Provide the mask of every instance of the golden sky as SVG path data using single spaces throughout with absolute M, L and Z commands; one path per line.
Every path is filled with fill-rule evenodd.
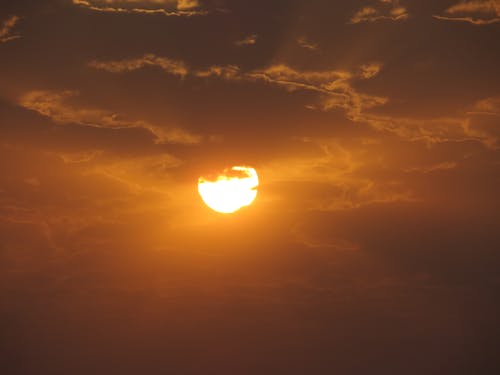
M 0 343 L 2 374 L 481 374 L 498 373 L 500 269 L 500 1 L 496 0 L 306 0 L 1 0 L 0 9 Z M 197 193 L 198 176 L 235 165 L 250 165 L 258 171 L 260 184 L 256 202 L 234 214 L 224 216 L 208 209 Z

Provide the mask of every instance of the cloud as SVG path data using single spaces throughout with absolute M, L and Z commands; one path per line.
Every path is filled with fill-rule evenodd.
M 473 0 L 469 1 L 464 1 L 451 6 L 444 11 L 445 15 L 433 15 L 434 18 L 447 21 L 457 21 L 470 23 L 476 25 L 487 25 L 500 22 L 500 0 Z
M 423 173 L 425 174 L 440 171 L 445 171 L 454 169 L 458 166 L 458 162 L 445 161 L 447 162 L 443 162 L 427 166 L 406 168 L 405 167 L 404 172 L 411 173 Z
M 307 71 L 295 69 L 285 64 L 275 64 L 263 69 L 244 71 L 235 65 L 211 66 L 200 70 L 192 69 L 183 62 L 149 54 L 140 58 L 111 61 L 93 61 L 88 65 L 93 68 L 115 73 L 138 70 L 148 66 L 156 66 L 168 74 L 180 77 L 215 78 L 236 82 L 258 82 L 282 88 L 288 92 L 305 91 L 316 93 L 318 97 L 318 102 L 306 105 L 307 109 L 323 111 L 342 110 L 350 121 L 364 123 L 379 131 L 388 132 L 406 140 L 425 143 L 429 145 L 448 142 L 459 142 L 472 141 L 479 142 L 490 148 L 498 147 L 498 137 L 473 127 L 468 117 L 448 117 L 425 119 L 419 119 L 408 117 L 397 117 L 370 113 L 368 110 L 384 105 L 390 100 L 386 97 L 362 93 L 355 87 L 357 81 L 370 79 L 376 76 L 383 67 L 379 62 L 361 65 L 355 72 L 340 70 Z M 489 99 L 487 106 L 492 106 L 496 99 Z
M 163 57 L 158 57 L 152 54 L 147 54 L 142 57 L 134 59 L 129 59 L 103 62 L 95 61 L 88 62 L 88 66 L 93 68 L 106 71 L 113 73 L 118 73 L 137 70 L 149 66 L 153 66 L 158 67 L 165 71 L 166 73 L 182 77 L 186 76 L 188 73 L 187 66 L 183 62 Z
M 73 152 L 69 152 L 59 153 L 58 156 L 62 159 L 64 163 L 69 164 L 74 164 L 87 163 L 93 160 L 102 155 L 103 151 L 101 150 L 87 150 L 89 151 Z
M 0 177 L 0 185 L 5 191 L 0 191 L 0 229 L 2 233 L 2 258 L 9 247 L 19 259 L 36 260 L 54 255 L 75 255 L 88 245 L 90 250 L 107 241 L 112 230 L 122 231 L 119 226 L 131 223 L 136 228 L 153 215 L 159 221 L 167 208 L 176 202 L 178 188 L 172 181 L 173 170 L 181 165 L 183 161 L 163 152 L 148 156 L 124 155 L 119 156 L 100 151 L 94 151 L 93 156 L 68 152 L 63 154 L 53 149 L 41 150 L 36 146 L 16 146 L 0 144 L 0 153 L 16 167 L 5 169 Z
M 283 64 L 272 65 L 266 68 L 245 72 L 235 65 L 213 66 L 199 70 L 192 70 L 186 64 L 163 57 L 147 54 L 140 58 L 111 61 L 93 61 L 89 63 L 89 67 L 114 73 L 137 70 L 141 69 L 147 66 L 156 66 L 168 74 L 182 77 L 187 76 L 202 78 L 215 77 L 231 81 L 242 81 L 261 82 L 283 88 L 290 92 L 302 90 L 315 92 L 321 96 L 318 104 L 310 104 L 307 108 L 328 111 L 336 108 L 343 109 L 352 114 L 351 117 L 356 117 L 365 109 L 387 103 L 387 98 L 358 93 L 353 87 L 351 82 L 356 79 L 367 79 L 376 75 L 380 69 L 379 64 L 363 65 L 358 75 L 346 71 L 338 70 L 310 71 L 300 71 Z
M 366 22 L 373 22 L 381 20 L 385 20 L 400 21 L 405 20 L 409 17 L 409 13 L 405 7 L 399 5 L 399 0 L 380 0 L 373 6 L 367 6 L 363 7 L 354 14 L 351 18 L 349 22 L 353 24 L 361 23 Z
M 473 110 L 460 115 L 436 118 L 422 119 L 384 115 L 379 115 L 362 111 L 349 113 L 353 121 L 366 123 L 378 130 L 394 134 L 401 138 L 414 142 L 423 142 L 429 145 L 444 143 L 471 142 L 478 142 L 491 149 L 498 149 L 500 146 L 500 139 L 495 132 L 486 130 L 474 125 L 472 121 L 471 115 L 500 115 L 500 97 L 491 97 L 476 102 L 473 106 Z
M 120 184 L 127 188 L 131 193 L 142 193 L 146 192 L 167 195 L 173 192 L 173 187 L 162 183 L 171 170 L 182 165 L 183 161 L 169 154 L 161 154 L 159 155 L 137 157 L 103 158 L 94 163 L 82 166 L 82 172 L 84 176 L 100 176 Z M 68 164 L 68 154 L 64 153 L 59 155 L 64 162 Z
M 17 25 L 20 20 L 20 17 L 16 16 L 11 16 L 2 22 L 0 26 L 0 43 L 4 43 L 10 41 L 21 38 L 21 36 L 20 35 L 12 34 L 13 28 Z
M 290 92 L 299 91 L 311 91 L 316 93 L 320 96 L 318 104 L 306 105 L 310 109 L 319 109 L 324 111 L 328 111 L 336 108 L 345 110 L 350 113 L 359 113 L 365 109 L 386 103 L 386 98 L 362 94 L 354 89 L 351 82 L 359 77 L 347 71 L 336 70 L 314 71 L 300 71 L 283 64 L 272 65 L 264 69 L 245 72 L 241 72 L 239 68 L 235 67 L 212 67 L 203 72 L 194 72 L 197 77 L 208 76 L 217 76 L 228 80 L 260 82 L 280 87 Z
M 486 147 L 494 149 L 498 147 L 499 138 L 493 135 L 475 128 L 471 124 L 470 119 L 466 117 L 448 117 L 425 119 L 420 119 L 389 116 L 362 113 L 352 120 L 367 123 L 375 129 L 394 134 L 401 138 L 414 142 L 423 142 L 429 145 L 451 142 L 463 142 L 472 141 L 481 143 Z
M 376 180 L 365 175 L 366 169 L 376 169 L 381 167 L 382 161 L 368 152 L 362 141 L 356 140 L 348 145 L 342 145 L 337 139 L 301 137 L 295 140 L 309 146 L 316 151 L 309 155 L 278 158 L 261 167 L 261 171 L 269 185 L 287 196 L 287 202 L 297 202 L 295 209 L 310 211 L 338 211 L 356 209 L 364 206 L 384 203 L 405 202 L 415 202 L 416 199 L 412 191 L 401 182 L 390 179 L 385 180 L 381 179 Z M 294 186 L 295 193 L 283 193 L 283 186 Z M 292 194 L 300 194 L 300 199 L 295 198 Z M 300 186 L 308 186 L 304 190 Z M 376 147 L 374 152 L 379 152 Z M 274 194 L 272 188 L 270 194 Z
M 255 45 L 257 41 L 257 34 L 253 34 L 235 42 L 234 44 L 237 46 L 242 46 Z
M 377 75 L 380 71 L 382 67 L 382 65 L 378 63 L 373 63 L 369 64 L 365 64 L 360 67 L 360 73 L 361 77 L 365 79 L 369 79 Z
M 492 115 L 496 116 L 500 115 L 500 96 L 495 97 L 491 97 L 483 99 L 475 103 L 472 110 L 468 112 L 468 114 L 477 115 Z
M 297 223 L 289 232 L 296 242 L 300 243 L 308 248 L 313 249 L 321 248 L 343 252 L 356 252 L 361 250 L 359 245 L 349 240 L 341 238 L 337 238 L 332 234 L 320 236 L 302 223 Z
M 58 247 L 54 239 L 53 230 L 48 222 L 47 218 L 42 215 L 39 210 L 28 207 L 24 207 L 13 204 L 7 204 L 0 201 L 0 229 L 2 230 L 4 238 L 3 241 L 4 246 L 15 244 L 18 249 L 22 245 L 36 249 L 44 248 L 47 250 L 57 250 Z M 29 233 L 25 238 L 20 238 L 16 232 Z
M 79 6 L 86 8 L 93 11 L 107 13 L 138 14 L 154 15 L 173 16 L 194 16 L 205 15 L 209 12 L 200 9 L 200 3 L 196 0 L 92 0 L 72 0 L 73 4 Z M 151 6 L 157 6 L 153 9 Z M 157 7 L 163 5 L 163 7 Z
M 228 80 L 241 80 L 245 78 L 239 67 L 234 65 L 228 65 L 224 66 L 211 66 L 205 69 L 190 72 L 195 77 L 201 78 L 216 77 Z
M 166 143 L 195 144 L 200 142 L 202 138 L 178 128 L 165 127 L 154 125 L 142 120 L 132 120 L 126 119 L 123 115 L 109 111 L 98 109 L 81 108 L 68 104 L 69 100 L 79 95 L 78 91 L 63 91 L 59 92 L 38 90 L 29 92 L 22 97 L 20 101 L 20 105 L 30 110 L 35 111 L 44 116 L 48 117 L 58 124 L 78 124 L 84 126 L 113 129 L 136 128 L 144 128 L 156 137 L 155 143 Z
M 325 95 L 336 94 L 337 88 L 341 87 L 343 82 L 347 82 L 353 76 L 350 72 L 334 70 L 316 71 L 300 71 L 283 64 L 276 64 L 264 69 L 251 71 L 246 74 L 247 78 L 251 80 L 258 80 L 282 87 L 290 91 L 301 90 L 305 90 L 314 91 Z
M 314 43 L 309 40 L 306 37 L 302 36 L 304 37 L 299 37 L 297 40 L 297 44 L 301 47 L 305 49 L 307 49 L 311 51 L 316 51 L 319 49 L 319 45 L 316 43 Z
M 184 10 L 198 8 L 200 7 L 200 4 L 198 0 L 178 0 L 177 3 L 177 9 L 182 10 Z

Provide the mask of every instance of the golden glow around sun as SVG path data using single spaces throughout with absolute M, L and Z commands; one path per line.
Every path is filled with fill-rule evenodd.
M 254 168 L 242 166 L 235 166 L 225 169 L 222 173 L 210 178 L 200 177 L 198 181 L 198 189 L 199 193 L 206 205 L 215 211 L 222 213 L 231 213 L 235 212 L 243 207 L 248 206 L 256 199 L 259 182 L 257 173 Z

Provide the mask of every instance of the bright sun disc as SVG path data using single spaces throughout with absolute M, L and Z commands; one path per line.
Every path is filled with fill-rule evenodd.
M 220 174 L 212 178 L 208 178 L 200 177 L 198 181 L 198 189 L 199 193 L 206 205 L 215 211 L 222 213 L 231 213 L 235 212 L 243 207 L 248 206 L 254 201 L 257 195 L 257 189 L 259 182 L 257 173 L 254 168 L 241 166 L 236 166 L 226 169 Z

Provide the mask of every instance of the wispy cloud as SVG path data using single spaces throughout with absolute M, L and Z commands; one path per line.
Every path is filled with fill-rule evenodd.
M 4 43 L 13 40 L 21 38 L 21 36 L 17 34 L 13 34 L 13 30 L 20 20 L 20 17 L 16 16 L 11 16 L 2 22 L 0 26 L 0 43 Z
M 311 51 L 316 51 L 319 49 L 319 45 L 318 44 L 311 41 L 307 38 L 303 36 L 297 39 L 297 44 L 301 47 L 305 49 L 307 49 Z
M 89 62 L 88 65 L 93 68 L 106 71 L 113 73 L 118 73 L 138 70 L 148 66 L 158 67 L 170 74 L 182 77 L 186 76 L 188 73 L 188 69 L 185 63 L 181 61 L 171 59 L 163 57 L 159 57 L 152 54 L 147 54 L 139 58 L 119 60 L 102 62 L 97 60 Z
M 444 11 L 444 15 L 434 15 L 433 17 L 440 20 L 466 22 L 476 25 L 486 25 L 500 22 L 500 0 L 471 0 L 469 1 L 464 1 L 451 6 Z
M 365 64 L 360 67 L 360 73 L 361 77 L 365 79 L 369 79 L 375 76 L 379 73 L 382 68 L 382 65 L 378 63 L 372 63 L 368 64 Z
M 406 20 L 409 16 L 407 9 L 399 4 L 399 0 L 380 0 L 372 6 L 367 6 L 363 7 L 356 12 L 350 19 L 350 23 L 354 24 L 368 22 L 373 22 L 381 20 L 386 20 L 399 21 Z
M 193 9 L 198 8 L 201 6 L 198 0 L 177 0 L 177 9 L 182 10 Z
M 183 161 L 170 154 L 161 154 L 152 156 L 112 158 L 114 157 L 102 158 L 94 163 L 89 163 L 82 166 L 82 173 L 86 176 L 102 176 L 110 180 L 123 185 L 130 191 L 135 193 L 148 192 L 153 193 L 168 194 L 172 192 L 172 187 L 169 188 L 159 182 L 167 176 L 171 170 L 182 165 Z M 58 155 L 67 163 L 68 157 L 66 153 Z
M 483 143 L 486 147 L 497 148 L 499 140 L 491 134 L 473 127 L 469 118 L 465 116 L 447 117 L 427 119 L 420 119 L 373 114 L 369 110 L 387 103 L 389 99 L 385 97 L 360 92 L 356 87 L 356 82 L 373 78 L 383 69 L 381 63 L 372 63 L 363 65 L 353 72 L 338 70 L 308 71 L 298 70 L 284 64 L 272 65 L 266 68 L 249 71 L 243 71 L 237 66 L 230 65 L 220 66 L 210 66 L 204 69 L 192 69 L 185 63 L 151 55 L 145 55 L 144 57 L 117 61 L 94 61 L 89 64 L 90 67 L 114 73 L 141 69 L 147 66 L 156 66 L 168 74 L 180 77 L 190 76 L 197 78 L 216 78 L 236 82 L 240 81 L 253 82 L 260 82 L 282 88 L 288 92 L 307 91 L 317 93 L 318 102 L 306 105 L 307 109 L 324 111 L 341 110 L 350 121 L 364 123 L 379 131 L 388 132 L 406 140 L 423 142 L 429 145 L 440 143 L 473 141 Z M 492 106 L 496 102 L 492 99 L 482 105 Z
M 312 71 L 300 71 L 283 64 L 272 65 L 266 68 L 245 72 L 238 67 L 233 65 L 219 66 L 212 66 L 199 70 L 192 70 L 185 63 L 149 54 L 139 58 L 110 61 L 93 61 L 89 63 L 90 67 L 114 73 L 137 70 L 149 66 L 156 66 L 168 74 L 180 76 L 191 76 L 201 78 L 214 77 L 234 81 L 244 81 L 263 82 L 281 87 L 288 91 L 312 91 L 318 93 L 321 97 L 319 103 L 309 105 L 308 108 L 327 111 L 337 107 L 352 113 L 352 118 L 358 115 L 362 110 L 386 103 L 386 98 L 359 93 L 352 87 L 352 81 L 358 79 L 367 79 L 376 75 L 381 68 L 377 65 L 365 65 L 361 67 L 359 75 L 340 70 Z
M 483 144 L 486 148 L 497 149 L 500 147 L 500 139 L 495 135 L 475 127 L 471 123 L 471 119 L 465 116 L 448 117 L 425 119 L 419 119 L 407 117 L 398 117 L 386 115 L 377 115 L 369 113 L 361 113 L 355 118 L 353 118 L 354 121 L 366 123 L 378 130 L 394 134 L 401 138 L 415 142 L 423 142 L 430 146 L 435 144 L 446 143 L 471 142 L 477 142 Z
M 404 184 L 393 181 L 376 181 L 364 175 L 363 170 L 373 167 L 381 162 L 375 158 L 367 156 L 365 147 L 346 147 L 340 144 L 337 139 L 301 137 L 295 140 L 311 146 L 318 151 L 308 156 L 287 157 L 274 160 L 261 168 L 263 174 L 267 176 L 267 183 L 273 186 L 296 184 L 307 184 L 315 187 L 304 194 L 299 209 L 326 211 L 336 211 L 352 209 L 374 204 L 400 202 L 414 202 L 416 199 L 413 194 Z
M 107 13 L 140 14 L 171 16 L 196 16 L 208 14 L 206 10 L 201 9 L 200 3 L 196 0 L 72 0 L 73 4 L 86 8 L 93 11 Z
M 136 128 L 142 128 L 152 133 L 156 137 L 155 143 L 168 143 L 195 144 L 200 142 L 201 138 L 186 131 L 178 128 L 158 126 L 142 120 L 130 120 L 121 114 L 105 110 L 88 108 L 81 108 L 67 103 L 71 98 L 75 98 L 80 94 L 76 91 L 63 91 L 59 92 L 49 91 L 31 91 L 24 95 L 20 100 L 19 104 L 28 109 L 35 111 L 44 116 L 48 117 L 58 124 L 70 124 L 72 123 L 91 127 L 115 129 Z
M 425 174 L 442 171 L 448 171 L 454 169 L 458 166 L 458 162 L 447 161 L 443 162 L 426 166 L 422 166 L 407 168 L 404 169 L 404 172 L 409 173 L 421 173 Z
M 468 112 L 468 114 L 491 115 L 496 115 L 496 116 L 500 115 L 500 95 L 495 97 L 491 97 L 480 100 L 475 103 L 471 111 Z
M 234 44 L 237 46 L 244 46 L 255 45 L 257 41 L 257 34 L 254 34 L 247 36 L 244 38 L 235 42 Z

